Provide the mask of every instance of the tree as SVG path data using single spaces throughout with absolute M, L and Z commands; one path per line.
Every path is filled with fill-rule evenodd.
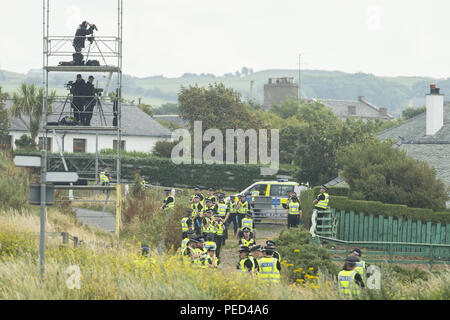
M 14 103 L 11 109 L 11 114 L 20 120 L 31 134 L 31 138 L 34 142 L 40 130 L 43 113 L 43 105 L 44 89 L 41 87 L 37 88 L 34 84 L 28 85 L 26 83 L 22 83 L 18 91 L 13 94 L 13 99 Z M 52 91 L 48 97 L 47 103 L 49 112 L 53 108 L 51 108 L 56 96 L 56 92 Z M 24 117 L 28 117 L 27 122 Z
M 418 108 L 414 108 L 410 107 L 403 110 L 402 113 L 402 118 L 404 118 L 406 120 L 414 117 L 422 113 L 426 112 L 426 106 L 425 106 Z
M 177 115 L 178 113 L 178 104 L 176 103 L 164 103 L 166 104 L 162 104 L 159 108 L 155 108 L 152 112 L 156 115 L 167 115 L 172 114 Z
M 319 103 L 313 103 L 311 104 L 302 104 L 296 116 L 297 120 L 301 122 L 295 133 L 298 136 L 293 145 L 297 145 L 295 152 L 294 163 L 297 167 L 295 175 L 298 181 L 307 182 L 313 185 L 322 184 L 336 177 L 338 173 L 337 153 L 339 149 L 355 142 L 362 142 L 373 134 L 355 123 L 351 126 L 342 120 L 332 112 L 332 110 Z M 295 147 L 291 146 L 291 150 Z
M 178 140 L 174 142 L 161 140 L 156 142 L 152 151 L 152 154 L 158 157 L 166 158 L 170 158 L 173 147 L 177 144 L 178 144 Z
M 221 83 L 214 83 L 214 85 L 210 84 L 207 88 L 203 87 L 193 86 L 186 87 L 182 86 L 178 98 L 179 114 L 183 119 L 187 120 L 192 128 L 194 121 L 202 121 L 202 125 L 203 131 L 212 128 L 216 128 L 223 131 L 226 129 L 240 128 L 244 130 L 250 128 L 259 128 L 259 124 L 249 111 L 246 105 L 241 99 L 241 94 L 235 91 L 231 88 L 227 88 Z
M 286 119 L 292 116 L 296 115 L 299 110 L 299 105 L 297 101 L 291 100 L 286 100 L 281 103 L 281 105 L 273 105 L 271 109 L 271 111 L 279 116 L 284 119 Z
M 8 94 L 2 92 L 2 88 L 0 85 L 0 143 L 2 143 L 3 139 L 8 136 L 9 132 L 10 124 L 10 119 L 8 111 L 5 106 L 4 101 L 4 100 L 8 98 Z
M 343 170 L 342 174 L 350 188 L 350 196 L 362 199 L 394 204 L 404 204 L 412 207 L 429 208 L 436 210 L 445 209 L 445 204 L 448 198 L 443 182 L 436 178 L 435 168 L 430 168 L 426 162 L 417 160 L 407 156 L 406 152 L 397 148 L 393 148 L 393 142 L 382 142 L 374 138 L 361 143 L 356 143 L 341 150 L 338 154 L 338 161 Z
M 38 149 L 37 148 L 37 144 L 34 139 L 25 134 L 23 134 L 20 138 L 15 140 L 15 144 L 18 149 L 23 149 L 29 151 Z
M 138 108 L 142 110 L 144 112 L 151 117 L 153 116 L 153 109 L 151 105 L 147 104 L 142 104 L 142 103 L 138 105 Z

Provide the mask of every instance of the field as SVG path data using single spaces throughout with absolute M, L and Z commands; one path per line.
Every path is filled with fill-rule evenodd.
M 75 247 L 72 241 L 63 245 L 61 236 L 49 235 L 47 241 L 44 279 L 39 278 L 39 207 L 27 206 L 27 197 L 4 198 L 0 212 L 0 299 L 142 299 L 235 300 L 247 299 L 270 300 L 311 300 L 342 299 L 337 289 L 336 271 L 341 263 L 335 263 L 331 273 L 325 267 L 332 266 L 328 256 L 323 254 L 325 249 L 312 247 L 308 242 L 309 233 L 301 229 L 285 232 L 283 226 L 257 226 L 256 242 L 263 245 L 266 239 L 276 240 L 282 257 L 281 283 L 269 285 L 236 270 L 238 242 L 231 233 L 222 254 L 222 262 L 217 270 L 196 268 L 190 263 L 182 259 L 177 251 L 181 238 L 179 218 L 183 216 L 188 194 L 177 197 L 178 204 L 170 215 L 158 210 L 164 194 L 159 190 L 149 190 L 143 193 L 130 196 L 124 201 L 122 218 L 123 224 L 119 239 L 104 231 L 82 225 L 75 217 L 70 204 L 58 204 L 47 209 L 47 232 L 67 232 L 79 238 L 81 245 Z M 381 265 L 382 275 L 381 290 L 364 290 L 357 299 L 438 299 L 448 300 L 450 296 L 450 272 L 447 267 L 434 268 L 432 273 L 425 270 L 410 270 L 389 265 Z M 0 182 L 3 194 L 9 194 L 21 186 L 27 185 L 26 172 L 22 169 L 15 168 L 10 160 L 2 158 L 0 162 Z M 147 257 L 141 254 L 142 243 L 149 245 L 151 254 Z

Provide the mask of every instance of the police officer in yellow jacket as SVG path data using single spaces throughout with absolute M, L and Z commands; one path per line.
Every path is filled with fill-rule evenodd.
M 364 283 L 360 274 L 356 269 L 356 264 L 359 260 L 358 258 L 350 256 L 345 261 L 343 270 L 339 272 L 338 277 L 338 285 L 339 291 L 345 298 L 349 298 L 356 297 L 360 294 L 360 288 L 364 288 Z
M 239 254 L 240 260 L 237 265 L 236 268 L 242 272 L 247 273 L 248 273 L 252 272 L 253 268 L 253 264 L 251 260 L 248 257 L 250 251 L 251 250 L 247 247 L 244 246 L 239 248 Z
M 192 214 L 193 210 L 191 208 L 187 208 L 185 212 L 185 218 L 184 216 L 181 220 L 182 236 L 182 239 L 187 238 L 187 235 L 188 231 L 193 231 L 194 229 L 194 223 L 192 218 Z
M 362 252 L 359 248 L 355 248 L 350 252 L 350 256 L 356 257 L 358 260 L 358 262 L 356 262 L 356 268 L 355 268 L 361 276 L 364 282 L 367 280 L 367 268 L 366 263 L 363 259 L 362 261 Z
M 319 194 L 316 198 L 317 199 L 313 200 L 314 209 L 317 210 L 317 218 L 321 218 L 324 217 L 325 213 L 323 213 L 323 211 L 328 209 L 329 197 L 328 190 L 326 186 L 322 185 L 320 189 L 320 193 Z M 322 230 L 321 226 L 322 222 L 321 220 L 319 221 L 318 219 L 317 224 L 317 230 L 320 231 Z
M 240 238 L 239 243 L 238 243 L 240 247 L 248 247 L 251 249 L 254 245 L 255 247 L 256 243 L 255 239 L 251 237 L 250 232 L 250 228 L 247 227 L 243 229 L 243 237 Z
M 269 247 L 265 247 L 263 250 L 263 257 L 259 259 L 258 264 L 259 262 L 259 270 L 258 279 L 265 281 L 275 282 L 279 282 L 281 277 L 280 275 L 281 269 L 281 265 L 279 260 L 272 256 L 274 252 L 273 249 Z
M 169 210 L 174 208 L 175 201 L 173 196 L 172 196 L 170 188 L 165 190 L 166 196 L 166 197 L 163 202 L 163 204 L 160 209 L 161 210 Z
M 259 262 L 258 262 L 262 255 L 262 250 L 260 245 L 254 245 L 256 246 L 252 246 L 250 249 L 249 259 L 251 260 L 253 264 L 253 268 L 252 273 L 253 275 L 257 275 L 258 274 L 260 269 L 259 266 Z
M 273 257 L 277 258 L 280 262 L 281 261 L 281 257 L 279 253 L 276 250 L 276 244 L 275 242 L 271 240 L 267 240 L 266 243 L 266 247 L 272 249 L 273 251 Z
M 298 197 L 294 195 L 290 199 L 287 205 L 288 206 L 287 211 L 288 212 L 287 219 L 287 225 L 288 229 L 292 227 L 298 227 L 299 224 L 302 216 L 302 209 Z

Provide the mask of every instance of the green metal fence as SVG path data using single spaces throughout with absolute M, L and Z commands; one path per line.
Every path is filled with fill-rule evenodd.
M 395 244 L 395 252 L 421 253 L 423 257 L 430 254 L 432 247 L 425 244 L 450 244 L 450 224 L 443 225 L 440 223 L 424 222 L 420 220 L 415 221 L 410 219 L 395 218 L 391 216 L 386 216 L 370 214 L 340 211 L 331 210 L 332 214 L 336 217 L 337 223 L 337 230 L 335 239 L 353 242 L 372 242 L 371 248 L 381 250 L 387 251 L 394 242 Z M 437 254 L 447 257 L 450 253 L 450 248 L 447 246 L 440 247 L 436 246 Z M 406 244 L 418 244 L 413 246 Z
M 316 235 L 312 240 L 317 243 L 319 241 L 331 243 L 343 246 L 345 249 L 335 250 L 337 249 L 329 249 L 328 251 L 333 254 L 343 256 L 339 258 L 332 258 L 336 261 L 343 261 L 345 257 L 349 254 L 350 250 L 356 247 L 365 248 L 364 253 L 364 260 L 370 263 L 385 262 L 407 264 L 428 264 L 431 266 L 434 264 L 450 264 L 450 244 L 416 243 L 394 242 L 366 241 L 348 241 Z M 372 251 L 369 249 L 379 249 L 381 246 L 386 249 L 382 251 Z M 403 259 L 403 257 L 412 258 L 416 259 Z M 403 250 L 408 248 L 408 251 Z

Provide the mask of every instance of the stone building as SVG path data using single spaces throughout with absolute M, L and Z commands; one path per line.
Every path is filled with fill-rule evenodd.
M 287 100 L 291 100 L 298 101 L 298 84 L 294 83 L 294 77 L 282 77 L 280 78 L 269 78 L 268 83 L 264 85 L 264 98 L 263 109 L 267 111 L 274 105 L 278 105 Z

